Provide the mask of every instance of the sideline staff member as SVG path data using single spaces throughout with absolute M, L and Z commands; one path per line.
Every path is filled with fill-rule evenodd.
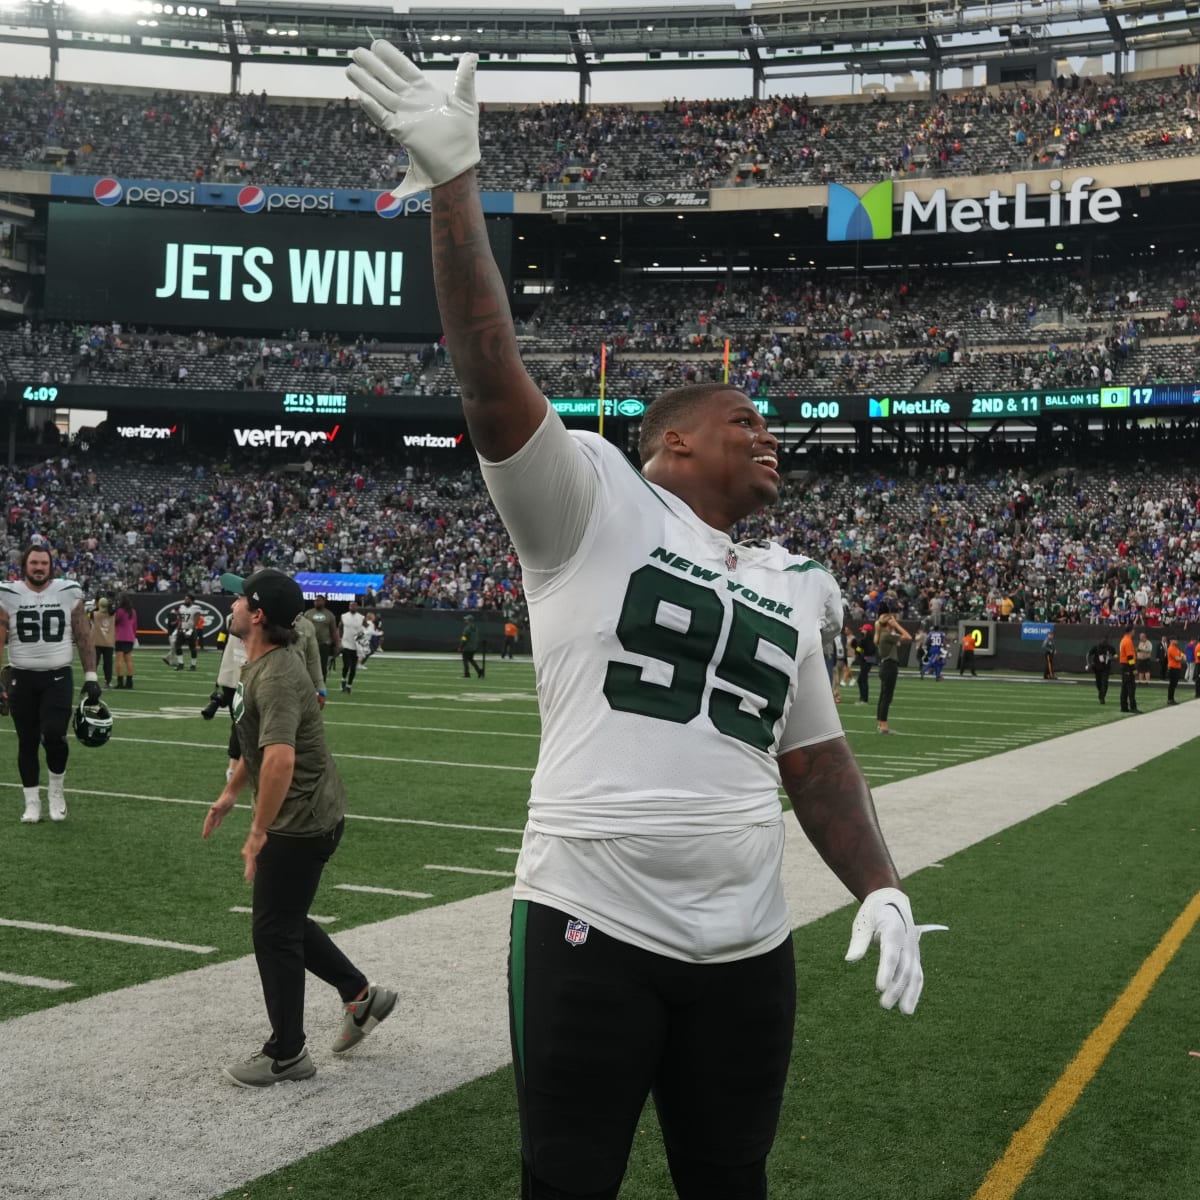
M 1136 702 L 1137 682 L 1137 649 L 1132 630 L 1127 630 L 1120 641 L 1119 654 L 1121 674 L 1120 708 L 1122 712 L 1135 713 L 1140 712 Z
M 888 727 L 888 715 L 891 702 L 894 696 L 899 669 L 899 646 L 903 640 L 911 640 L 912 636 L 901 624 L 895 614 L 885 613 L 876 621 L 875 640 L 879 661 L 880 694 L 877 706 L 877 733 L 888 735 L 895 733 Z
M 368 115 L 405 144 L 411 161 L 404 187 L 430 187 L 435 282 L 445 337 L 488 490 L 520 554 L 528 597 L 543 730 L 514 892 L 510 962 L 510 1018 L 522 1139 L 523 1197 L 616 1197 L 645 1100 L 654 1093 L 675 1188 L 686 1197 L 762 1196 L 790 1058 L 795 1004 L 793 944 L 781 879 L 784 820 L 777 793 L 781 778 L 807 836 L 852 893 L 862 900 L 848 957 L 860 959 L 874 938 L 881 940 L 883 1005 L 913 1012 L 920 993 L 919 931 L 879 830 L 869 790 L 844 738 L 824 668 L 821 642 L 843 623 L 840 590 L 820 565 L 773 545 L 734 544 L 729 532 L 741 518 L 778 499 L 778 443 L 744 393 L 720 383 L 671 390 L 649 407 L 641 427 L 642 477 L 612 444 L 591 433 L 569 434 L 521 362 L 504 284 L 491 252 L 474 169 L 479 157 L 473 54 L 461 56 L 452 95 L 443 93 L 393 46 L 378 41 L 349 68 Z
M 20 556 L 21 579 L 0 584 L 0 653 L 7 642 L 11 672 L 7 695 L 18 740 L 18 766 L 24 797 L 23 824 L 41 821 L 39 746 L 44 746 L 48 775 L 47 800 L 52 821 L 64 821 L 68 815 L 63 782 L 69 755 L 67 733 L 75 703 L 71 663 L 76 647 L 84 673 L 83 691 L 89 702 L 99 703 L 101 696 L 90 624 L 85 611 L 80 584 L 70 579 L 54 579 L 50 551 L 33 545 Z
M 337 989 L 344 1003 L 343 1027 L 332 1051 L 338 1054 L 353 1047 L 390 1014 L 396 1003 L 395 992 L 369 984 L 366 978 L 307 914 L 325 866 L 343 834 L 346 793 L 326 744 L 318 699 L 303 661 L 285 650 L 297 640 L 294 624 L 304 607 L 300 586 L 282 572 L 264 568 L 245 579 L 222 575 L 222 587 L 238 594 L 229 619 L 230 632 L 243 640 L 247 659 L 231 706 L 242 753 L 232 777 L 206 815 L 201 836 L 208 839 L 231 810 L 248 780 L 255 790 L 251 827 L 242 850 L 246 879 L 253 882 L 253 943 L 272 1033 L 260 1052 L 247 1061 L 224 1068 L 224 1074 L 239 1087 L 259 1087 L 309 1078 L 317 1072 L 307 1049 L 303 1024 L 306 969 Z

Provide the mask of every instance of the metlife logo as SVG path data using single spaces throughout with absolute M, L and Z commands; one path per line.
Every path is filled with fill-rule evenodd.
M 305 448 L 318 444 L 326 444 L 334 442 L 340 429 L 340 424 L 327 431 L 286 430 L 277 424 L 274 428 L 234 428 L 235 443 L 240 447 Z
M 828 242 L 882 240 L 917 234 L 974 233 L 984 230 L 999 231 L 1070 227 L 1086 224 L 1110 224 L 1121 219 L 1122 198 L 1116 188 L 1093 188 L 1094 177 L 1080 174 L 1065 188 L 1063 179 L 1050 179 L 1046 194 L 1035 193 L 1023 182 L 1016 184 L 1012 196 L 993 188 L 982 198 L 963 198 L 951 202 L 949 188 L 937 188 L 925 200 L 914 190 L 906 190 L 899 201 L 899 214 L 894 213 L 893 181 L 885 180 L 860 195 L 841 184 L 829 183 L 827 195 L 827 238 Z

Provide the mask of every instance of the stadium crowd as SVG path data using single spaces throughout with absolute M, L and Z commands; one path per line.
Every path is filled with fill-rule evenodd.
M 530 191 L 616 187 L 697 188 L 873 181 L 885 175 L 947 176 L 1087 166 L 1197 152 L 1193 126 L 1200 103 L 1194 68 L 1136 79 L 1060 77 L 1048 85 L 814 101 L 805 96 L 718 100 L 676 100 L 642 106 L 562 103 L 486 107 L 480 126 L 485 152 L 480 179 L 485 189 Z M 391 188 L 408 169 L 404 152 L 382 139 L 350 101 L 281 100 L 259 93 L 227 95 L 115 89 L 30 78 L 0 80 L 0 168 L 72 171 L 92 175 L 312 187 Z
M 863 461 L 836 451 L 786 480 L 780 503 L 741 526 L 741 539 L 772 538 L 827 565 L 839 580 L 854 617 L 871 616 L 885 607 L 911 618 L 991 615 L 998 618 L 1157 624 L 1200 621 L 1200 474 L 1193 435 L 1188 465 L 1178 462 L 1177 446 L 1147 430 L 1133 464 L 1084 469 L 1045 463 L 967 458 L 931 466 L 889 451 Z M 1 471 L 10 576 L 23 546 L 34 542 L 53 549 L 56 570 L 79 579 L 91 596 L 133 590 L 212 594 L 223 571 L 248 572 L 260 566 L 384 574 L 378 607 L 513 610 L 523 603 L 520 563 L 473 466 L 462 459 L 451 468 L 375 455 L 354 457 L 322 447 L 302 469 L 271 468 L 263 455 L 233 450 L 222 460 L 176 462 L 157 450 L 140 463 L 104 449 L 103 430 L 94 445 L 67 447 L 28 467 Z

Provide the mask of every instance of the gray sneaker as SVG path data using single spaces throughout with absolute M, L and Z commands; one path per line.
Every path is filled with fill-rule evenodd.
M 337 1039 L 332 1048 L 335 1054 L 344 1053 L 358 1044 L 392 1013 L 397 1001 L 397 993 L 382 987 L 372 986 L 364 999 L 344 1004 L 344 1019 Z
M 224 1067 L 223 1073 L 234 1085 L 245 1088 L 268 1087 L 279 1083 L 309 1079 L 317 1073 L 306 1046 L 300 1055 L 290 1060 L 275 1060 L 260 1052 L 243 1062 Z

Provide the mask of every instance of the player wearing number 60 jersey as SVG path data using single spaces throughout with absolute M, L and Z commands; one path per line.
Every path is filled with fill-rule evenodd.
M 23 823 L 37 823 L 41 818 L 39 746 L 44 746 L 48 772 L 47 795 L 51 820 L 63 821 L 67 814 L 64 780 L 69 751 L 66 735 L 74 706 L 72 661 L 77 648 L 85 674 L 84 692 L 90 702 L 99 702 L 100 693 L 90 627 L 78 582 L 52 578 L 52 561 L 48 550 L 31 546 L 21 557 L 21 580 L 0 584 L 0 651 L 7 645 L 10 668 L 7 696 L 18 738 L 18 767 L 24 794 Z
M 389 43 L 376 41 L 347 71 L 369 116 L 407 148 L 410 167 L 398 195 L 429 187 L 435 282 L 443 328 L 487 485 L 518 549 L 527 593 L 543 738 L 517 874 L 510 949 L 510 1020 L 521 1128 L 523 1200 L 616 1198 L 645 1100 L 653 1092 L 675 1188 L 687 1200 L 766 1196 L 766 1163 L 782 1101 L 794 1025 L 795 971 L 781 883 L 784 826 L 776 791 L 781 780 L 807 836 L 852 892 L 862 899 L 849 950 L 855 960 L 879 939 L 883 1003 L 912 1013 L 922 987 L 917 928 L 875 819 L 870 793 L 841 733 L 820 646 L 843 624 L 839 591 L 819 565 L 778 548 L 734 544 L 728 531 L 778 494 L 778 442 L 746 395 L 720 384 L 671 391 L 648 408 L 641 431 L 642 476 L 599 436 L 570 436 L 521 362 L 503 280 L 492 255 L 474 169 L 480 158 L 472 54 L 462 56 L 452 91 L 444 92 Z

